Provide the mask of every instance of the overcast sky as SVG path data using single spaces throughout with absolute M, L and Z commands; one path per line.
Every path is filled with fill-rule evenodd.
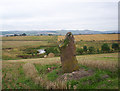
M 118 30 L 118 1 L 120 0 L 0 0 L 0 30 L 43 30 L 70 29 L 76 29 L 83 30 L 83 29 L 98 30 L 102 31 L 109 30 Z

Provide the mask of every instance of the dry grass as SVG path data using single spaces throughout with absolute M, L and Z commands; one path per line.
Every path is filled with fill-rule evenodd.
M 34 80 L 35 83 L 38 84 L 39 84 L 43 87 L 47 89 L 67 89 L 66 82 L 67 81 L 58 81 L 52 82 L 46 79 L 39 76 L 40 77 L 36 77 Z
M 0 60 L 0 91 L 2 88 L 2 60 Z
M 37 72 L 37 71 L 34 66 L 34 65 L 30 63 L 27 63 L 23 65 L 23 69 L 26 76 L 32 78 L 32 79 L 36 77 L 37 75 L 38 77 Z
M 53 40 L 57 39 L 57 36 L 14 36 L 10 37 L 2 37 L 2 40 L 9 40 L 14 41 L 12 40 L 17 40 L 20 41 L 18 40 L 26 41 L 24 40 L 29 41 L 33 41 L 31 40 L 35 41 L 34 40 L 44 41 Z
M 45 78 L 39 76 L 37 71 L 32 63 L 27 63 L 23 65 L 24 72 L 26 76 L 32 79 L 35 83 L 35 84 L 39 84 L 43 87 L 47 88 L 48 89 L 67 89 L 66 82 L 65 81 L 53 82 L 50 81 Z M 45 76 L 44 75 L 44 77 L 45 77 Z
M 110 54 L 101 54 L 91 55 L 87 55 L 87 57 L 85 56 L 80 57 L 80 56 L 77 57 L 78 61 L 78 63 L 79 63 L 86 66 L 94 68 L 102 69 L 106 70 L 107 68 L 107 70 L 116 71 L 118 68 L 118 53 L 112 53 Z
M 113 71 L 115 71 L 118 67 L 118 53 L 112 53 L 110 54 L 101 54 L 87 55 L 77 56 L 77 59 L 79 63 L 85 65 L 89 67 L 93 67 L 101 69 L 107 69 Z M 41 58 L 31 59 L 27 59 L 13 60 L 9 60 L 6 62 L 23 62 L 28 63 L 26 62 L 34 63 L 38 63 L 42 65 L 52 64 L 56 63 L 58 64 L 62 63 L 60 62 L 60 58 L 59 57 L 56 57 L 52 58 Z M 99 59 L 96 59 L 97 58 Z
M 60 64 L 60 58 L 59 57 L 56 57 L 52 58 L 37 58 L 33 59 L 35 58 L 31 59 L 33 58 L 29 59 L 25 59 L 15 60 L 9 60 L 7 61 L 6 59 L 6 62 L 23 62 L 28 63 L 26 62 L 34 63 L 38 63 L 42 65 L 52 64 L 56 63 Z
M 49 44 L 48 43 L 47 41 L 2 41 L 2 47 L 5 48 L 10 48 L 23 47 L 27 47 L 31 46 L 29 47 L 35 46 L 35 47 L 43 45 L 41 46 L 45 46 Z
M 74 35 L 75 39 L 75 41 L 79 41 L 82 40 L 87 41 L 91 41 L 96 40 L 94 41 L 107 40 L 118 40 L 118 35 L 120 35 L 120 34 L 94 34 L 92 35 Z M 58 36 L 58 41 L 59 41 L 65 38 L 65 36 Z
M 25 74 L 26 74 L 27 77 L 31 78 L 31 81 L 32 79 L 34 83 L 48 89 L 65 89 L 67 88 L 66 83 L 66 81 L 55 81 L 53 82 L 48 80 L 46 76 L 43 75 L 43 77 L 39 76 L 37 70 L 36 70 L 34 65 L 33 64 L 35 63 L 43 65 L 52 64 L 60 64 L 61 62 L 60 63 L 60 59 L 59 57 L 56 57 L 52 58 L 45 58 L 29 59 L 13 60 L 4 61 L 3 59 L 3 72 L 2 76 L 4 79 L 4 86 L 2 87 L 5 88 L 6 88 L 6 87 L 3 87 L 5 86 L 7 85 L 7 89 L 8 87 L 9 89 L 11 88 L 9 84 L 9 83 L 16 88 L 16 83 L 12 82 L 11 84 L 11 81 L 15 81 L 21 76 L 19 71 L 21 71 L 17 69 L 19 69 L 22 65 Z M 117 60 L 118 54 L 116 53 L 112 53 L 110 54 L 103 54 L 87 55 L 77 56 L 78 61 L 80 64 L 85 65 L 89 67 L 92 67 L 101 69 L 105 69 L 105 70 L 107 69 L 113 71 L 117 70 L 118 66 L 117 64 L 118 64 Z M 23 87 L 28 89 L 30 88 L 26 85 L 18 83 L 20 84 L 18 85 L 23 85 Z M 106 57 L 111 59 L 111 56 L 114 59 L 115 57 L 115 60 L 114 60 L 110 60 L 106 59 Z M 97 59 L 96 61 L 96 58 L 104 58 L 105 56 L 105 59 Z M 74 88 L 76 88 L 75 85 Z
M 96 60 L 98 61 L 88 60 L 89 61 L 85 60 L 79 60 L 79 63 L 88 67 L 96 68 L 106 70 L 106 69 L 112 71 L 116 71 L 118 68 L 118 62 L 116 61 L 117 62 L 111 61 L 107 62 L 109 61 L 104 61 Z
M 6 85 L 8 89 L 11 89 L 11 86 L 10 85 L 12 85 L 14 88 L 16 88 L 16 83 L 14 81 L 17 81 L 19 78 L 21 76 L 19 70 L 18 70 L 23 63 L 7 63 L 7 62 L 4 62 L 2 63 L 2 79 L 4 79 L 4 82 L 2 83 L 2 87 L 3 89 L 6 88 Z M 10 83 L 10 84 L 9 83 Z M 4 85 L 3 84 L 4 84 Z M 8 85 L 9 84 L 9 85 Z M 26 87 L 27 88 L 27 87 Z

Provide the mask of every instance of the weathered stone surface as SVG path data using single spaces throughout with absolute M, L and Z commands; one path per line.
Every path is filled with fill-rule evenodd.
M 79 70 L 78 62 L 76 58 L 76 49 L 74 41 L 74 38 L 71 32 L 68 32 L 66 35 L 65 39 L 62 41 L 62 44 L 61 42 L 59 46 L 61 54 L 61 58 L 62 68 L 64 72 L 72 72 L 78 70 Z

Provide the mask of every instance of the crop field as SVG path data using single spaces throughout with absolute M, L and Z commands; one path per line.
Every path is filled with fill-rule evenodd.
M 45 46 L 49 44 L 48 41 L 2 41 L 2 44 L 3 48 L 15 48 L 24 47 L 35 46 L 39 46 L 44 45 Z
M 95 34 L 93 35 L 75 35 L 74 37 L 76 42 L 77 41 L 98 41 L 111 40 L 118 40 L 118 36 L 120 36 L 120 34 Z M 65 38 L 65 36 L 58 36 L 58 41 L 59 41 Z
M 35 41 L 33 40 L 38 41 L 50 41 L 48 40 L 52 41 L 50 40 L 56 40 L 57 42 L 57 36 L 12 36 L 10 37 L 2 37 L 2 40 L 5 41 L 14 41 L 12 40 L 17 41 Z
M 11 60 L 3 60 L 2 67 L 2 79 L 3 77 L 2 84 L 2 89 L 118 89 L 118 58 L 118 53 L 110 53 L 108 54 L 101 54 L 87 55 L 77 56 L 78 64 L 79 62 L 80 69 L 84 69 L 87 71 L 91 71 L 94 73 L 90 76 L 85 76 L 78 80 L 58 80 L 63 74 L 61 71 L 61 64 L 60 59 L 59 57 L 49 58 L 43 58 L 29 59 Z M 27 72 L 29 72 L 30 73 L 28 77 Z M 28 63 L 29 65 L 26 64 Z M 47 69 L 49 68 L 50 70 Z

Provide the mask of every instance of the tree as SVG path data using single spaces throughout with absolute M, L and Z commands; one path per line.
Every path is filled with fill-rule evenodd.
M 114 50 L 118 50 L 119 48 L 119 44 L 118 43 L 114 43 L 113 42 L 112 47 Z
M 100 51 L 101 50 L 97 49 L 97 53 L 100 53 Z
M 24 34 L 23 32 L 22 36 L 26 36 L 25 32 Z
M 110 52 L 110 48 L 107 43 L 105 43 L 101 46 L 101 50 L 104 52 Z
M 83 51 L 86 52 L 87 52 L 88 48 L 87 50 L 87 46 L 83 46 Z
M 58 47 L 50 47 L 45 49 L 47 55 L 50 53 L 59 54 L 59 52 Z
M 91 45 L 88 49 L 90 54 L 94 53 L 95 52 L 95 48 L 92 46 Z
M 48 34 L 48 36 L 52 36 L 52 34 Z
M 14 34 L 14 36 L 18 36 L 18 34 Z

